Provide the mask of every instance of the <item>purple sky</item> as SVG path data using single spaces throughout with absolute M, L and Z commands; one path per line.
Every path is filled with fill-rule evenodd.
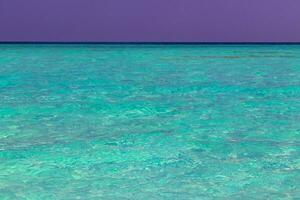
M 300 42 L 300 0 L 0 0 L 0 41 L 68 41 L 121 42 Z

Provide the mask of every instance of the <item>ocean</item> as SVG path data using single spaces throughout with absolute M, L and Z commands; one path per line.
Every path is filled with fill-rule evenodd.
M 0 44 L 0 199 L 57 200 L 91 199 L 116 200 L 141 200 L 176 199 L 180 200 L 251 199 L 296 199 L 300 197 L 300 45 L 206 45 L 78 44 Z

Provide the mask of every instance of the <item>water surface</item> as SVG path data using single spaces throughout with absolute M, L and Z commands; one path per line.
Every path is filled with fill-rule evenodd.
M 294 45 L 214 45 L 65 45 L 2 45 L 0 47 L 0 199 L 18 199 L 39 200 L 58 199 L 65 200 L 82 199 L 141 200 L 176 199 L 180 200 L 199 199 L 207 200 L 218 199 L 296 199 L 300 197 L 300 46 Z

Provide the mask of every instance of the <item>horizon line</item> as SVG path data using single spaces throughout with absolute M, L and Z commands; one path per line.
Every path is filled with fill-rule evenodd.
M 300 41 L 298 42 L 100 42 L 80 41 L 81 42 L 73 41 L 0 41 L 0 44 L 89 44 L 118 45 L 126 44 L 129 45 L 264 45 L 300 45 Z

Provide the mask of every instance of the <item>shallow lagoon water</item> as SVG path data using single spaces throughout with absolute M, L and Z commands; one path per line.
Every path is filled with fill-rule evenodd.
M 300 46 L 296 45 L 115 45 L 9 45 L 1 44 L 0 49 L 0 199 L 65 199 L 123 199 L 154 199 L 206 200 L 215 199 L 300 199 Z

